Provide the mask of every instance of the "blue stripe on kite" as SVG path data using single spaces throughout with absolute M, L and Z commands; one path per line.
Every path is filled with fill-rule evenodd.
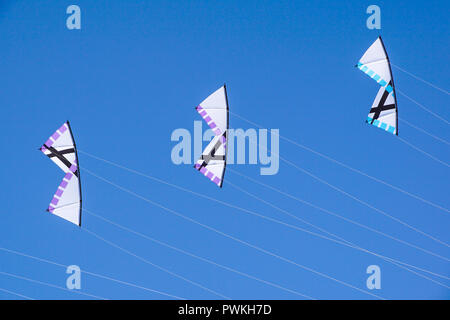
M 358 64 L 358 68 L 360 68 L 360 70 L 364 72 L 380 84 L 382 87 L 387 86 L 384 90 L 388 91 L 390 94 L 393 90 L 392 86 L 388 85 L 387 85 L 387 81 L 386 81 L 379 75 L 372 70 L 367 67 L 368 66 L 362 65 L 359 61 Z
M 395 134 L 395 132 L 396 128 L 392 126 L 378 120 L 373 120 L 369 115 L 366 120 L 367 122 L 367 123 L 371 124 L 386 131 L 390 133 Z M 373 123 L 372 124 L 372 119 L 373 121 Z

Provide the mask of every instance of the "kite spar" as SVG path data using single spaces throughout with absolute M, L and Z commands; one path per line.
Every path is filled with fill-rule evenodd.
M 398 113 L 395 88 L 389 59 L 383 42 L 380 36 L 376 41 L 370 46 L 358 62 L 357 67 L 373 79 L 381 86 L 371 108 L 368 116 L 366 122 L 377 127 L 396 135 L 398 135 Z
M 81 191 L 80 174 L 77 151 L 71 128 L 68 120 L 44 143 L 40 150 L 65 172 L 65 175 L 48 207 L 47 211 L 81 227 L 81 218 L 82 206 Z
M 194 168 L 204 175 L 218 186 L 222 187 L 226 163 L 227 147 L 226 149 L 227 139 L 227 133 L 229 126 L 229 109 L 227 95 L 226 85 L 224 85 L 209 96 L 195 108 L 215 134 L 215 136 L 204 150 L 199 160 L 195 163 Z

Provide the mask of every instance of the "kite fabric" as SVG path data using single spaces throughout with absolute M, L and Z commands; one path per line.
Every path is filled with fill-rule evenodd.
M 195 163 L 194 168 L 200 172 L 219 187 L 222 187 L 226 163 L 227 147 L 227 133 L 228 127 L 229 111 L 226 86 L 224 85 L 209 96 L 195 108 L 215 134 L 215 136 L 204 150 L 199 160 Z
M 398 135 L 398 113 L 395 88 L 393 80 L 392 72 L 388 56 L 383 42 L 380 36 L 376 41 L 370 46 L 359 61 L 357 65 L 358 68 L 369 76 L 381 86 L 371 108 L 368 116 L 366 122 L 377 127 L 396 135 Z
M 47 211 L 81 227 L 81 215 L 82 207 L 80 175 L 77 150 L 69 122 L 67 121 L 48 139 L 40 149 L 44 154 L 48 157 L 65 172 L 65 175 L 48 207 Z

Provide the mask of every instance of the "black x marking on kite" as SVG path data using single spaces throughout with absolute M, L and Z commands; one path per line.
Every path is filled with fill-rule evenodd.
M 200 170 L 202 167 L 206 167 L 211 160 L 220 160 L 225 161 L 225 156 L 223 155 L 219 156 L 215 155 L 216 151 L 218 150 L 222 143 L 221 139 L 219 139 L 214 146 L 209 154 L 205 155 L 203 154 L 202 153 L 201 158 L 203 161 L 199 168 L 196 170 Z M 224 137 L 226 137 L 226 133 L 224 133 Z
M 377 107 L 373 108 L 371 108 L 370 113 L 374 113 L 374 115 L 372 118 L 371 125 L 374 121 L 374 120 L 379 118 L 381 112 L 384 111 L 388 110 L 395 109 L 395 104 L 384 105 L 390 93 L 386 90 L 384 90 L 383 94 L 379 102 Z M 389 85 L 391 85 L 391 81 L 390 80 Z
M 50 151 L 51 153 L 47 155 L 49 158 L 56 157 L 68 168 L 69 168 L 73 165 L 72 164 L 64 155 L 65 154 L 74 153 L 76 149 L 72 148 L 66 149 L 59 151 L 52 147 L 48 147 L 48 146 L 44 144 L 44 147 Z M 74 175 L 78 177 L 78 168 L 74 173 Z

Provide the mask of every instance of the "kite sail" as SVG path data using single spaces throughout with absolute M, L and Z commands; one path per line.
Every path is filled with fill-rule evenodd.
M 226 149 L 227 139 L 227 135 L 229 115 L 229 111 L 226 86 L 224 85 L 208 97 L 196 107 L 196 109 L 212 130 L 214 132 L 215 136 L 204 150 L 200 158 L 193 167 L 196 169 L 213 182 L 220 187 L 222 187 L 226 163 L 227 147 Z
M 390 63 L 384 44 L 380 36 L 376 41 L 372 44 L 359 61 L 357 65 L 358 68 L 369 76 L 381 86 L 371 108 L 368 116 L 366 122 L 391 133 L 398 135 L 398 114 L 395 88 Z
M 81 215 L 82 207 L 81 190 L 80 175 L 77 150 L 69 122 L 67 121 L 48 139 L 40 149 L 48 157 L 62 169 L 66 173 L 55 194 L 48 207 L 47 211 L 75 224 L 81 227 Z

